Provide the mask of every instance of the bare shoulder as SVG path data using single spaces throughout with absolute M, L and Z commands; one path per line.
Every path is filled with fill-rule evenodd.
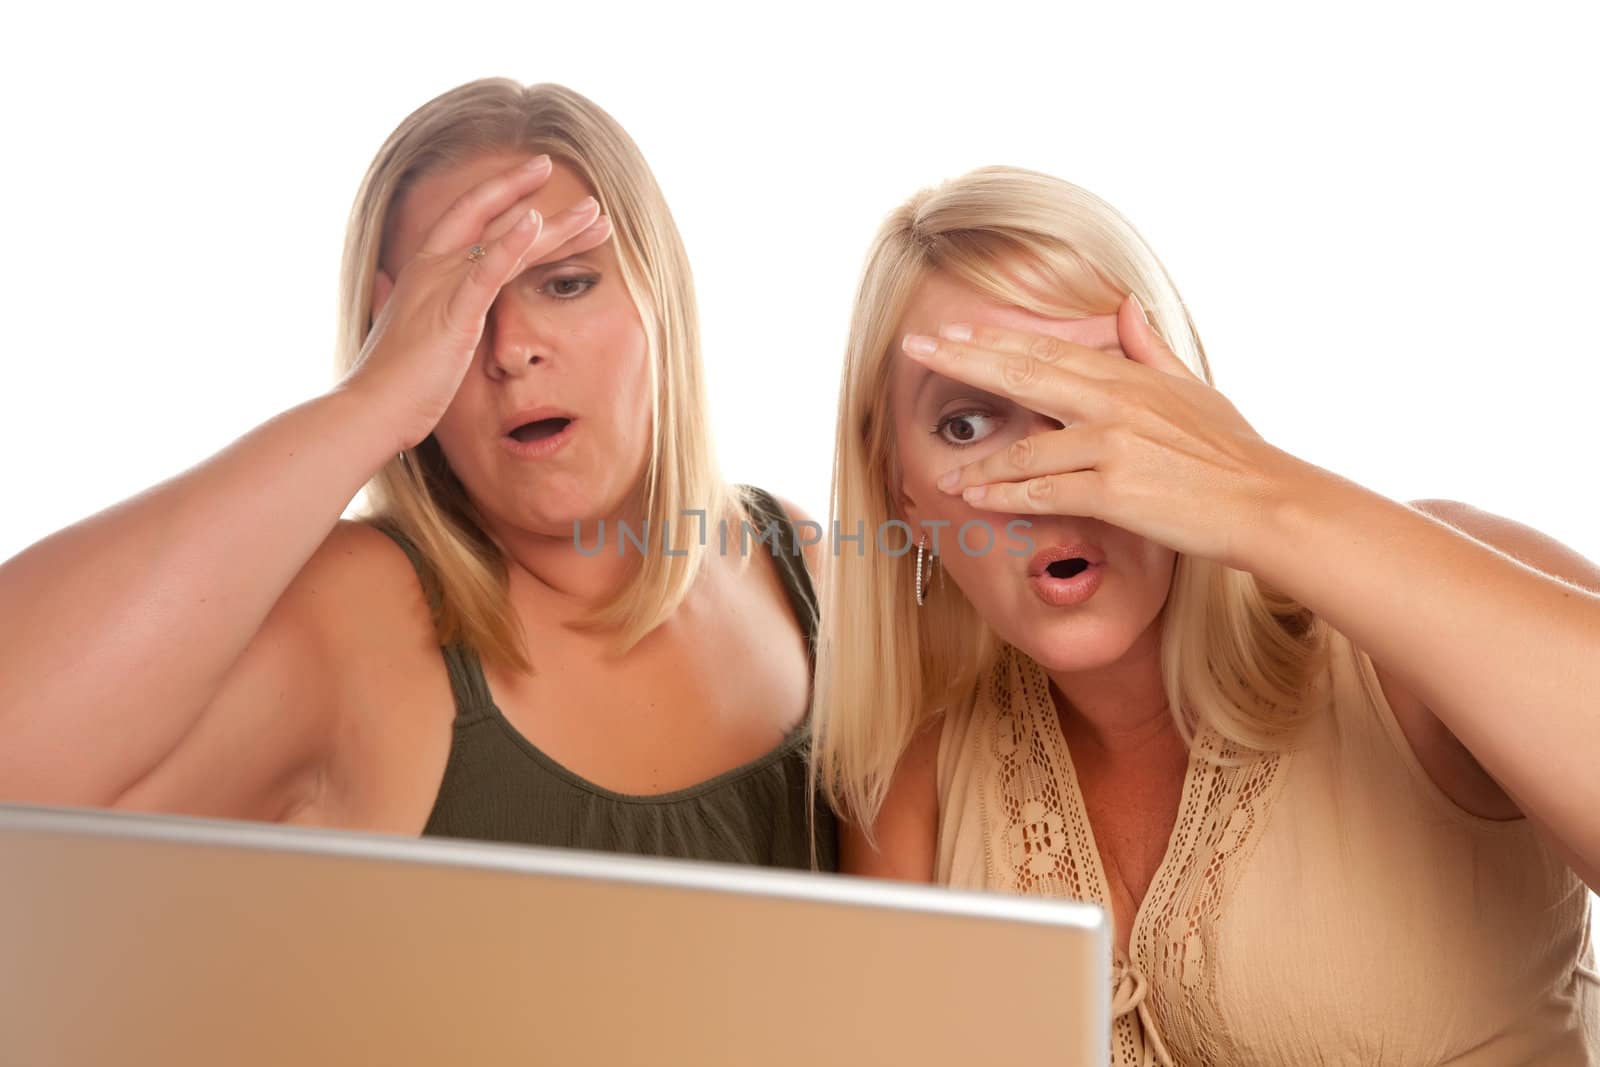
M 1435 784 L 1458 806 L 1472 814 L 1489 819 L 1513 819 L 1522 815 L 1518 806 L 1434 713 L 1379 663 L 1373 663 L 1379 682 L 1412 751 Z M 1456 501 L 1440 499 L 1412 500 L 1411 508 L 1529 567 L 1585 591 L 1600 593 L 1600 567 L 1548 535 L 1514 520 Z
M 1437 499 L 1411 501 L 1412 508 L 1534 569 L 1590 592 L 1600 593 L 1600 566 L 1547 534 L 1509 518 L 1456 501 Z
M 799 533 L 806 565 L 814 582 L 819 582 L 822 576 L 823 556 L 822 547 L 821 524 L 803 509 L 789 499 L 776 495 L 775 498 Z M 808 536 L 808 532 L 814 533 L 816 536 Z
M 340 520 L 289 585 L 263 631 L 292 634 L 294 642 L 315 647 L 316 679 L 325 715 L 342 723 L 329 740 L 338 746 L 352 737 L 351 717 L 365 712 L 370 701 L 383 702 L 427 684 L 434 673 L 441 673 L 430 610 L 418 576 L 406 554 L 391 537 L 366 522 Z
M 426 616 L 426 601 L 417 575 L 405 553 L 392 538 L 368 523 L 341 519 L 286 589 L 280 606 L 299 623 L 316 632 L 322 640 L 338 643 L 377 631 L 414 627 L 419 611 Z
M 933 882 L 935 874 L 939 817 L 937 772 L 943 717 L 938 715 L 921 726 L 897 764 L 894 777 L 874 824 L 871 841 L 861 828 L 845 820 L 840 820 L 841 870 L 848 873 L 919 882 Z
M 296 581 L 304 581 L 309 588 L 319 586 L 353 586 L 374 583 L 381 589 L 395 584 L 397 579 L 406 578 L 414 585 L 418 584 L 410 561 L 395 540 L 371 524 L 363 521 L 340 520 L 310 559 Z
M 343 796 L 341 748 L 347 745 L 367 693 L 375 687 L 423 689 L 415 676 L 428 661 L 412 655 L 414 666 L 394 665 L 394 648 L 418 645 L 432 626 L 422 592 L 403 553 L 386 535 L 362 524 L 340 522 L 286 587 L 249 643 L 229 669 L 197 723 L 165 759 L 117 800 L 121 807 L 279 821 L 339 821 L 329 807 Z M 379 658 L 387 647 L 390 666 Z
M 413 564 L 393 538 L 367 522 L 341 520 L 314 554 L 285 593 L 285 607 L 302 621 L 306 634 L 321 644 L 325 683 L 343 718 L 370 711 L 367 703 L 391 703 L 407 693 L 436 689 L 443 671 L 428 600 Z M 347 729 L 342 736 L 347 739 L 356 735 Z

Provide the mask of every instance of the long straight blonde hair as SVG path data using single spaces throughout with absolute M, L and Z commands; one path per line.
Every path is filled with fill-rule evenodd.
M 717 468 L 708 420 L 695 295 L 686 252 L 665 200 L 638 147 L 614 119 L 587 98 L 560 85 L 484 78 L 445 92 L 408 116 L 383 144 L 360 186 L 348 223 L 341 275 L 337 369 L 341 376 L 353 367 L 372 324 L 372 291 L 395 206 L 419 178 L 492 152 L 546 153 L 572 167 L 587 182 L 611 224 L 623 283 L 639 311 L 649 345 L 653 424 L 643 488 L 647 531 L 685 529 L 684 512 L 704 508 L 712 521 L 728 513 L 735 500 Z M 505 555 L 484 528 L 432 436 L 388 462 L 367 487 L 371 522 L 393 526 L 419 547 L 434 574 L 425 577 L 440 643 L 463 642 L 489 661 L 529 670 L 522 635 L 507 601 Z M 617 598 L 597 611 L 589 624 L 614 630 L 624 650 L 655 628 L 680 604 L 707 556 L 704 541 L 680 537 L 674 552 L 646 553 Z
M 1130 291 L 1138 296 L 1156 330 L 1185 364 L 1210 383 L 1211 371 L 1191 319 L 1166 271 L 1133 227 L 1103 200 L 1063 180 L 1015 168 L 989 167 L 920 192 L 888 216 L 871 246 L 855 302 L 841 384 L 831 506 L 836 537 L 866 525 L 866 544 L 851 552 L 836 545 L 824 584 L 813 731 L 814 775 L 838 812 L 870 833 L 898 762 L 915 734 L 937 714 L 965 714 L 1000 642 L 953 583 L 917 608 L 910 562 L 875 549 L 873 532 L 899 516 L 894 494 L 899 479 L 888 388 L 900 323 L 918 287 L 938 271 L 998 301 L 1052 318 L 1112 314 Z M 1285 746 L 1301 718 L 1300 699 L 1322 646 L 1311 616 L 1302 606 L 1260 585 L 1251 575 L 1180 554 L 1162 617 L 1161 663 L 1168 704 L 1187 740 L 1204 724 L 1249 752 Z

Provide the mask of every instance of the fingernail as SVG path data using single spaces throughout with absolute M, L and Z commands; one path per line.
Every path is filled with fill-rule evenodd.
M 525 165 L 527 169 L 532 172 L 537 172 L 551 167 L 551 157 L 547 154 L 541 154 L 528 161 Z
M 947 339 L 959 342 L 965 342 L 970 340 L 972 336 L 972 330 L 969 325 L 961 323 L 943 325 L 940 330 L 940 335 Z
M 903 340 L 903 348 L 907 353 L 915 355 L 932 355 L 937 349 L 937 343 L 935 339 L 920 335 L 908 334 Z
M 955 487 L 960 478 L 960 469 L 950 471 L 942 475 L 937 479 L 936 484 L 940 490 L 947 491 Z
M 986 487 L 980 486 L 970 487 L 963 492 L 963 499 L 970 503 L 978 503 L 983 499 L 986 493 Z

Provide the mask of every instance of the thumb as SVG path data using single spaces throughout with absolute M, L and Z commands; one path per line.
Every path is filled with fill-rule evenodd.
M 1191 380 L 1200 380 L 1173 352 L 1152 326 L 1137 296 L 1130 291 L 1117 312 L 1117 329 L 1120 346 L 1125 354 L 1134 361 L 1166 373 Z

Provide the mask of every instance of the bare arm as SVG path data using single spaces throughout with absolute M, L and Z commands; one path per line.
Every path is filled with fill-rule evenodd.
M 1600 884 L 1600 702 L 1600 568 L 1553 540 L 1520 524 L 1457 504 L 1433 501 L 1411 509 L 1331 477 L 1320 492 L 1306 494 L 1283 513 L 1289 528 L 1268 576 L 1312 607 L 1371 656 L 1419 756 L 1446 792 L 1470 809 L 1497 816 L 1528 815 L 1591 888 Z M 1314 567 L 1317 559 L 1360 561 L 1356 566 Z M 1430 733 L 1431 719 L 1444 728 Z
M 490 304 L 522 265 L 592 247 L 610 232 L 590 214 L 567 212 L 544 228 L 524 202 L 550 172 L 527 163 L 493 177 L 464 194 L 433 226 L 426 244 L 392 283 L 380 273 L 374 324 L 355 368 L 339 388 L 261 425 L 205 464 L 42 541 L 0 567 L 0 799 L 96 806 L 160 794 L 162 806 L 188 807 L 200 795 L 170 788 L 169 776 L 156 774 L 202 725 L 206 751 L 227 762 L 211 775 L 235 775 L 242 793 L 204 798 L 211 803 L 284 817 L 305 785 L 294 781 L 314 754 L 333 661 L 328 621 L 348 606 L 316 595 L 328 576 L 309 578 L 296 594 L 279 603 L 357 491 L 391 456 L 425 438 L 449 404 L 474 355 Z M 464 250 L 475 241 L 489 246 L 486 255 L 469 258 Z
M 875 847 L 859 827 L 842 819 L 840 826 L 840 871 L 852 874 L 925 883 L 934 882 L 939 818 L 937 791 L 937 761 L 942 730 L 937 720 L 922 729 L 900 760 L 888 793 L 874 826 Z
M 107 806 L 169 754 L 198 719 L 292 580 L 333 527 L 345 505 L 385 460 L 389 436 L 354 395 L 335 393 L 292 409 L 260 427 L 202 465 L 162 485 L 53 535 L 0 566 L 0 738 L 0 799 Z M 285 640 L 273 657 L 286 679 L 302 678 L 317 666 L 304 647 Z M 259 695 L 270 699 L 270 678 Z
M 1525 813 L 1436 715 L 1381 664 L 1373 664 L 1383 690 L 1410 745 L 1431 778 L 1451 800 L 1468 812 L 1491 819 L 1514 819 Z M 1441 500 L 1413 501 L 1411 507 L 1540 572 L 1595 593 L 1600 593 L 1600 569 L 1579 555 L 1529 527 L 1456 502 Z
M 390 674 L 387 657 L 412 648 L 419 634 L 432 639 L 431 618 L 409 563 L 388 536 L 364 524 L 340 522 L 290 583 L 193 725 L 161 761 L 115 799 L 112 806 L 134 810 L 333 825 L 366 826 L 360 786 L 367 778 L 350 761 L 371 759 L 368 747 L 351 748 L 363 734 L 361 721 L 373 702 L 374 680 Z

